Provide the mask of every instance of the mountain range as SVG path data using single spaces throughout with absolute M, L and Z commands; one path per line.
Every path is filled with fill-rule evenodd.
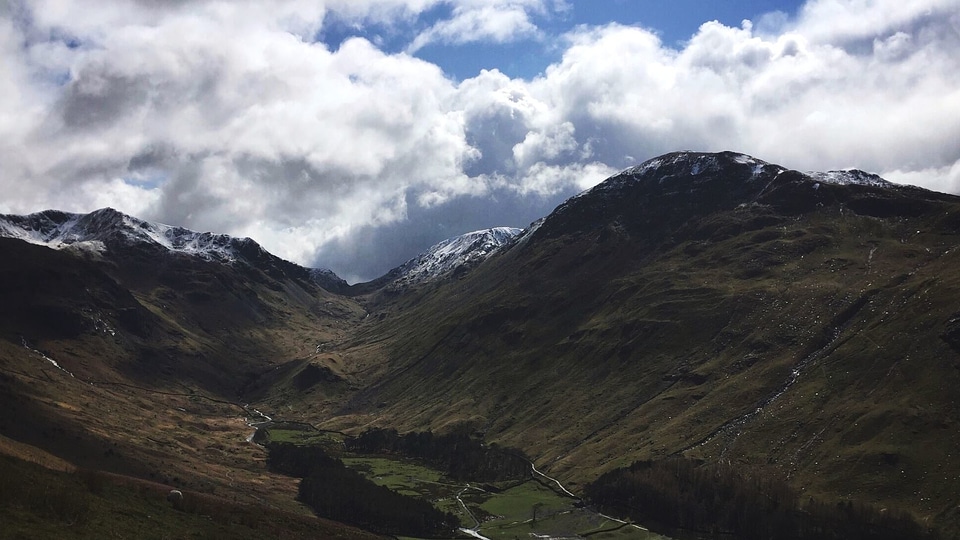
M 328 270 L 304 268 L 269 254 L 253 241 L 150 223 L 107 209 L 83 215 L 50 210 L 27 216 L 0 216 L 0 343 L 1 448 L 30 447 L 33 456 L 52 456 L 80 466 L 293 509 L 290 480 L 263 474 L 263 450 L 237 439 L 253 406 L 272 417 L 352 434 L 371 427 L 462 433 L 523 451 L 536 465 L 576 492 L 605 472 L 639 461 L 683 456 L 705 463 L 732 463 L 746 470 L 776 471 L 805 496 L 903 510 L 950 536 L 960 530 L 958 402 L 955 389 L 960 387 L 960 279 L 957 275 L 960 197 L 890 183 L 862 170 L 802 173 L 738 153 L 677 152 L 654 158 L 575 196 L 526 229 L 495 228 L 444 241 L 370 283 L 349 285 Z

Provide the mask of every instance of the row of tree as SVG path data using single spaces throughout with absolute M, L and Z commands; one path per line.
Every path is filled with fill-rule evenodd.
M 665 460 L 636 462 L 629 467 L 610 471 L 585 487 L 586 501 L 605 510 L 624 514 L 637 521 L 672 528 L 690 530 L 713 535 L 731 535 L 744 540 L 788 539 L 793 540 L 914 540 L 931 540 L 937 538 L 936 533 L 921 527 L 909 514 L 882 510 L 866 505 L 847 502 L 828 504 L 809 499 L 801 504 L 801 497 L 784 479 L 769 471 L 747 471 L 729 464 L 708 463 L 680 457 Z
M 346 441 L 346 448 L 352 452 L 371 454 L 391 454 L 418 459 L 443 472 L 454 480 L 481 482 L 496 482 L 521 480 L 531 477 L 530 462 L 518 451 L 510 451 L 494 445 L 487 446 L 480 440 L 463 433 L 436 435 L 431 432 L 412 432 L 400 435 L 395 429 L 374 428 Z
M 346 467 L 341 461 L 328 455 L 318 446 L 301 446 L 290 443 L 271 442 L 268 446 L 268 467 L 275 472 L 302 478 L 299 486 L 298 499 L 312 509 L 319 516 L 384 534 L 433 538 L 450 538 L 460 524 L 456 516 L 440 511 L 427 501 L 401 494 L 372 482 L 359 473 Z

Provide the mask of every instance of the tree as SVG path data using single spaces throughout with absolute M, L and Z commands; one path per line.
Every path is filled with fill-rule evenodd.
M 544 502 L 538 502 L 533 505 L 532 510 L 532 522 L 535 523 L 537 522 L 537 515 L 539 510 L 544 506 Z

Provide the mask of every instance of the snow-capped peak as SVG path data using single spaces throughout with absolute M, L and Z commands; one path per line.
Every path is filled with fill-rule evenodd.
M 459 268 L 478 263 L 511 241 L 524 230 L 507 227 L 497 227 L 468 233 L 442 241 L 396 269 L 392 273 L 398 276 L 393 282 L 399 284 L 415 284 L 441 277 Z
M 14 215 L 0 215 L 0 237 L 14 238 L 55 249 L 75 249 L 105 253 L 137 246 L 152 247 L 166 252 L 191 256 L 205 260 L 231 264 L 241 260 L 253 265 L 283 268 L 282 272 L 292 272 L 307 277 L 324 288 L 335 290 L 346 286 L 345 282 L 328 269 L 307 269 L 280 259 L 268 253 L 254 241 L 248 238 L 236 238 L 225 234 L 201 233 L 178 227 L 139 220 L 108 207 L 86 214 L 78 214 L 49 210 L 24 216 Z
M 58 249 L 72 247 L 102 251 L 110 244 L 135 244 L 142 243 L 159 246 L 171 252 L 194 255 L 204 259 L 231 262 L 237 259 L 237 244 L 247 243 L 250 239 L 235 239 L 225 234 L 199 233 L 183 228 L 145 221 L 126 215 L 109 207 L 86 214 L 76 214 L 50 210 L 24 216 L 0 215 L 0 236 L 16 238 L 32 243 Z
M 727 163 L 733 163 L 752 166 L 758 174 L 764 167 L 772 165 L 748 155 L 734 152 L 708 153 L 684 151 L 686 152 L 675 152 L 652 158 L 637 166 L 626 169 L 616 176 L 629 176 L 636 177 L 667 168 L 677 169 L 691 176 L 696 176 L 703 173 L 717 170 Z
M 875 187 L 889 187 L 895 185 L 875 174 L 868 173 L 857 169 L 849 169 L 847 170 L 838 170 L 823 172 L 808 172 L 806 174 L 818 182 L 843 185 L 863 185 Z
M 746 172 L 746 179 L 756 179 L 769 173 L 775 175 L 787 169 L 774 165 L 745 154 L 732 152 L 711 153 L 684 151 L 671 153 L 652 158 L 637 166 L 629 168 L 577 196 L 598 192 L 603 192 L 620 189 L 636 182 L 654 178 L 661 184 L 669 182 L 671 178 L 682 177 L 696 178 L 723 170 L 728 167 L 735 167 L 741 169 L 749 168 Z

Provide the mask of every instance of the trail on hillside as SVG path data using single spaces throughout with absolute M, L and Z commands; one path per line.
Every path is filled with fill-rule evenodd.
M 461 527 L 459 530 L 480 540 L 492 540 L 479 533 L 481 523 L 469 509 L 461 497 L 465 492 L 471 489 L 480 489 L 478 488 L 474 488 L 468 483 L 461 491 L 456 494 L 456 499 L 470 519 L 474 521 L 474 526 L 471 528 Z
M 530 462 L 531 470 L 534 475 L 538 475 L 542 477 L 548 481 L 553 483 L 566 495 L 572 498 L 579 500 L 580 498 L 565 488 L 560 482 L 560 481 L 545 474 L 538 470 L 533 462 Z

